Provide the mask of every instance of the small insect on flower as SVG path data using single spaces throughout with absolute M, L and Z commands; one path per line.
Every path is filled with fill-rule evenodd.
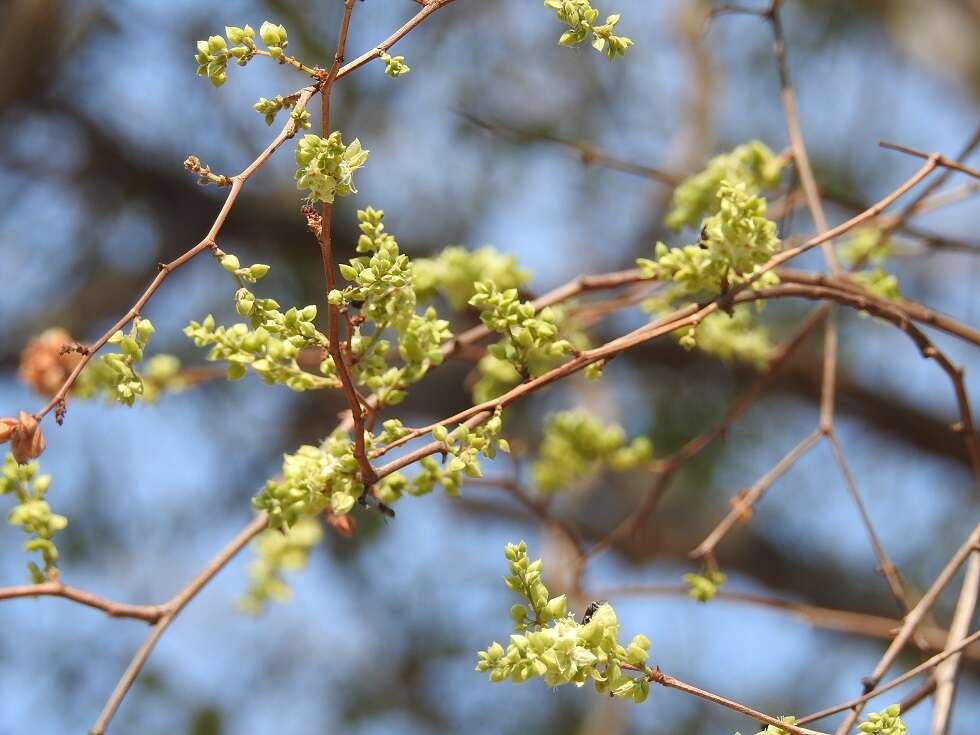
M 592 601 L 588 606 L 583 616 L 581 624 L 587 624 L 602 604 L 604 604 L 604 601 Z

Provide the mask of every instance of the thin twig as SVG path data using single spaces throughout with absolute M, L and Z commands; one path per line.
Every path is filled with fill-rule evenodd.
M 958 549 L 927 592 L 905 618 L 903 625 L 869 677 L 864 680 L 866 692 L 875 688 L 917 628 L 942 591 L 962 564 L 970 554 L 976 552 L 980 541 L 980 524 L 978 524 L 962 545 Z M 836 731 L 836 735 L 843 735 L 852 729 L 866 700 L 862 700 L 840 710 L 851 708 L 844 720 Z
M 858 511 L 863 526 L 871 544 L 878 562 L 878 569 L 885 578 L 893 595 L 896 600 L 903 615 L 909 613 L 910 607 L 907 595 L 897 570 L 887 554 L 874 527 L 863 501 L 856 483 L 846 460 L 845 454 L 835 433 L 831 431 L 826 436 L 831 447 L 834 458 L 844 479 L 846 487 Z
M 268 519 L 264 514 L 260 514 L 233 539 L 205 568 L 168 602 L 163 605 L 164 612 L 152 629 L 149 635 L 137 651 L 103 708 L 94 726 L 90 731 L 91 735 L 102 735 L 129 689 L 139 674 L 157 642 L 170 624 L 183 609 L 214 576 L 250 541 L 267 526 Z
M 169 275 L 205 250 L 215 247 L 217 238 L 246 181 L 284 142 L 295 134 L 296 122 L 291 116 L 281 131 L 259 156 L 236 176 L 231 177 L 231 187 L 219 213 L 208 232 L 200 242 L 172 261 L 160 265 L 156 276 L 130 309 L 100 337 L 84 351 L 74 368 L 46 405 L 33 416 L 39 421 L 65 399 L 84 367 L 115 333 L 141 314 L 142 309 Z M 312 87 L 306 87 L 298 92 L 297 108 L 304 107 L 316 90 Z
M 648 675 L 648 679 L 653 683 L 659 684 L 665 687 L 675 689 L 743 714 L 758 722 L 776 726 L 785 732 L 795 735 L 825 735 L 827 734 L 801 727 L 797 724 L 790 724 L 734 701 L 682 681 L 657 669 Z M 623 668 L 632 668 L 626 664 Z
M 164 613 L 162 606 L 146 605 L 137 605 L 117 602 L 65 584 L 59 581 L 49 581 L 43 583 L 0 588 L 0 600 L 45 596 L 60 597 L 102 611 L 110 617 L 139 619 L 151 624 L 157 622 Z
M 725 517 L 689 555 L 694 558 L 702 558 L 713 554 L 718 544 L 745 513 L 749 509 L 757 502 L 773 483 L 789 470 L 802 456 L 820 440 L 822 432 L 818 430 L 810 434 L 794 447 L 754 484 Z
M 715 600 L 786 612 L 815 627 L 840 632 L 888 640 L 892 640 L 902 621 L 893 618 L 817 606 L 770 596 L 721 589 L 717 591 Z M 589 591 L 587 596 L 591 599 L 610 600 L 627 597 L 689 597 L 690 589 L 685 585 L 627 585 L 618 587 L 602 588 Z M 927 647 L 935 651 L 943 651 L 949 632 L 937 627 L 923 627 L 921 631 Z M 980 660 L 980 647 L 964 651 L 964 655 L 975 660 Z
M 965 165 L 936 153 L 931 154 L 909 147 L 885 141 L 879 141 L 879 146 L 888 149 L 893 150 L 916 157 L 926 159 L 934 158 L 939 165 L 952 170 L 960 172 L 975 178 L 980 179 L 980 170 Z
M 971 554 L 958 601 L 950 627 L 945 649 L 951 652 L 967 634 L 976 609 L 980 590 L 980 549 Z M 949 729 L 953 702 L 956 691 L 962 655 L 956 654 L 940 664 L 935 670 L 936 690 L 934 699 L 931 735 L 946 735 Z
M 328 312 L 328 341 L 326 349 L 332 359 L 351 413 L 353 426 L 354 456 L 360 469 L 361 480 L 365 488 L 369 488 L 376 479 L 375 471 L 368 458 L 365 437 L 365 424 L 363 407 L 351 374 L 348 358 L 342 347 L 339 323 L 339 307 L 326 299 L 326 294 L 335 289 L 336 285 L 332 243 L 332 204 L 325 202 L 322 208 L 322 217 L 318 235 L 318 241 L 322 265 L 326 283 L 325 296 Z M 330 136 L 330 103 L 333 86 L 343 63 L 349 26 L 355 0 L 346 0 L 333 62 L 321 86 L 321 125 L 323 138 Z
M 865 702 L 895 688 L 957 654 L 980 639 L 980 629 L 960 641 L 954 648 L 940 652 L 917 666 L 883 685 L 879 686 L 852 700 L 797 719 L 797 723 L 804 724 L 824 718 L 852 708 L 861 708 Z M 838 729 L 837 733 L 848 732 L 853 724 L 851 721 L 846 730 Z

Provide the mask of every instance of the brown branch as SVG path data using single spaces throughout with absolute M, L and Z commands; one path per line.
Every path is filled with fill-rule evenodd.
M 864 211 L 831 229 L 817 235 L 798 246 L 784 250 L 774 256 L 765 264 L 756 270 L 751 281 L 756 280 L 761 274 L 773 269 L 809 250 L 823 243 L 834 239 L 865 222 L 875 218 L 889 206 L 914 187 L 938 167 L 938 155 L 934 154 L 928 158 L 926 163 L 896 189 Z
M 980 478 L 980 445 L 972 417 L 972 412 L 966 390 L 962 369 L 955 366 L 909 319 L 899 305 L 846 290 L 836 290 L 827 288 L 789 284 L 740 294 L 734 301 L 739 302 L 770 298 L 797 297 L 812 299 L 828 299 L 870 313 L 895 325 L 915 343 L 924 358 L 934 360 L 947 375 L 953 388 L 960 415 L 960 422 L 951 428 L 962 435 L 976 477 Z
M 846 487 L 858 511 L 863 526 L 871 544 L 878 562 L 878 570 L 885 578 L 893 595 L 896 600 L 903 615 L 907 614 L 911 607 L 905 590 L 897 570 L 885 551 L 868 513 L 841 446 L 835 434 L 832 430 L 825 435 L 831 447 L 834 458 L 844 479 Z
M 960 594 L 951 624 L 945 646 L 946 651 L 952 650 L 967 634 L 976 609 L 980 590 L 980 550 L 970 556 Z M 957 684 L 962 655 L 956 654 L 940 664 L 935 670 L 936 692 L 934 700 L 931 735 L 947 735 Z
M 905 618 L 902 628 L 885 652 L 870 676 L 864 680 L 866 692 L 875 688 L 924 618 L 927 613 L 958 569 L 971 553 L 977 552 L 980 547 L 980 524 L 978 524 L 962 545 L 958 549 L 927 592 Z M 843 735 L 852 729 L 860 713 L 865 699 L 859 700 L 836 711 L 850 710 L 837 730 L 835 735 Z M 943 653 L 951 656 L 949 651 Z
M 718 544 L 743 515 L 749 509 L 757 502 L 773 483 L 789 470 L 804 454 L 818 442 L 823 435 L 822 431 L 818 429 L 802 440 L 782 458 L 752 486 L 726 516 L 689 555 L 694 558 L 704 558 L 712 556 Z
M 170 600 L 162 606 L 163 613 L 153 627 L 149 635 L 137 651 L 106 703 L 90 733 L 94 735 L 102 735 L 128 691 L 139 674 L 157 642 L 173 620 L 207 583 L 251 540 L 266 527 L 268 519 L 264 514 L 260 514 L 247 526 L 190 582 Z
M 885 684 L 871 690 L 859 697 L 841 704 L 797 719 L 797 723 L 804 724 L 824 718 L 852 708 L 861 708 L 865 702 L 893 689 L 920 674 L 932 668 L 971 645 L 980 639 L 980 629 L 960 641 L 954 648 L 941 652 Z M 853 724 L 851 721 L 846 731 L 839 728 L 838 733 L 848 731 Z
M 824 607 L 792 601 L 777 597 L 721 589 L 716 594 L 716 600 L 786 612 L 818 628 L 888 640 L 892 640 L 902 621 L 892 618 Z M 628 585 L 589 591 L 588 596 L 592 599 L 613 599 L 625 597 L 689 597 L 689 588 L 684 585 Z M 937 627 L 924 627 L 921 631 L 926 645 L 933 650 L 943 651 L 949 633 Z M 964 655 L 980 661 L 980 647 L 964 650 Z
M 781 97 L 791 150 L 808 205 L 818 232 L 826 232 L 829 228 L 816 182 L 810 162 L 798 114 L 795 92 L 790 82 L 782 25 L 779 12 L 779 2 L 773 1 L 763 16 L 768 20 L 773 36 L 773 52 L 779 74 Z M 836 275 L 841 272 L 841 266 L 833 249 L 831 239 L 828 238 L 821 243 L 824 257 L 832 273 Z M 828 332 L 833 334 L 836 340 L 836 330 L 831 320 L 828 324 Z
M 236 176 L 231 177 L 231 187 L 219 213 L 205 237 L 197 244 L 175 259 L 160 266 L 157 275 L 129 311 L 92 344 L 86 346 L 87 351 L 82 353 L 78 363 L 46 406 L 33 415 L 38 421 L 65 399 L 84 367 L 115 333 L 141 314 L 142 309 L 168 276 L 203 251 L 216 246 L 216 240 L 245 183 L 251 176 L 284 142 L 295 134 L 296 122 L 290 117 L 281 131 L 259 156 Z M 303 107 L 315 92 L 315 88 L 311 86 L 298 91 L 297 107 Z
M 953 173 L 953 169 L 948 169 L 936 177 L 918 193 L 916 197 L 894 217 L 892 221 L 883 227 L 883 233 L 887 235 L 903 225 L 911 216 L 921 211 L 926 211 L 929 206 L 925 206 L 929 197 L 949 179 Z M 957 162 L 962 163 L 980 143 L 980 125 L 978 125 L 973 134 L 956 157 Z
M 794 334 L 773 354 L 764 373 L 730 405 L 722 419 L 714 426 L 691 439 L 669 457 L 658 462 L 654 468 L 657 476 L 636 510 L 591 547 L 579 562 L 577 577 L 580 581 L 586 561 L 602 553 L 620 540 L 629 536 L 644 527 L 667 489 L 675 473 L 684 465 L 696 457 L 716 440 L 725 436 L 735 422 L 744 414 L 780 371 L 813 330 L 827 315 L 829 307 L 825 306 L 814 310 L 800 325 Z
M 963 173 L 974 178 L 980 179 L 980 170 L 967 166 L 956 161 L 947 158 L 937 153 L 930 154 L 913 148 L 885 141 L 879 141 L 879 146 L 888 149 L 893 150 L 916 157 L 926 159 L 935 159 L 937 164 L 946 168 Z
M 910 319 L 938 329 L 976 346 L 980 347 L 980 330 L 972 327 L 914 301 L 903 299 L 888 302 L 900 308 Z M 859 284 L 846 277 L 838 278 L 781 267 L 777 272 L 782 283 L 796 283 L 821 286 L 825 285 L 836 289 L 848 290 L 875 300 L 881 298 L 869 292 Z
M 684 682 L 657 669 L 649 673 L 647 677 L 651 682 L 669 688 L 675 689 L 735 711 L 752 718 L 758 722 L 776 726 L 785 732 L 797 735 L 826 735 L 820 732 L 801 727 L 797 724 L 790 724 L 734 701 Z M 623 668 L 637 670 L 629 665 L 623 665 Z
M 326 294 L 336 288 L 336 275 L 334 271 L 332 240 L 332 204 L 324 202 L 322 209 L 322 217 L 317 239 L 326 283 L 325 297 L 328 311 L 328 343 L 326 349 L 333 361 L 352 416 L 354 449 L 353 453 L 360 469 L 361 481 L 368 489 L 377 478 L 367 455 L 364 413 L 360 398 L 352 377 L 347 356 L 342 348 L 339 322 L 339 307 L 328 302 Z M 330 136 L 330 103 L 333 85 L 337 78 L 343 62 L 350 21 L 355 0 L 345 0 L 343 16 L 333 63 L 321 86 L 321 125 L 323 138 Z
M 454 0 L 427 0 L 420 11 L 401 27 L 374 48 L 358 57 L 340 68 L 337 75 L 338 79 L 379 57 L 433 13 L 442 8 L 454 2 Z
M 683 327 L 697 325 L 706 317 L 721 308 L 720 299 L 701 307 L 692 304 L 598 347 L 580 352 L 575 358 L 537 377 L 520 384 L 497 398 L 477 404 L 435 423 L 415 430 L 384 448 L 382 453 L 413 439 L 429 433 L 438 425 L 453 425 L 480 415 L 486 418 L 499 407 L 504 407 L 526 395 L 597 362 L 609 359 L 632 348 Z M 962 426 L 958 428 L 963 434 L 974 465 L 980 467 L 980 451 L 961 374 L 897 306 L 850 291 L 835 290 L 830 288 L 788 284 L 780 286 L 743 291 L 726 298 L 732 303 L 791 297 L 831 301 L 870 313 L 896 325 L 916 343 L 924 357 L 935 360 L 949 376 L 955 390 L 960 409 Z M 438 442 L 411 453 L 414 461 L 439 451 Z M 402 458 L 378 471 L 379 478 L 411 463 Z
M 497 121 L 486 120 L 470 113 L 462 112 L 461 116 L 472 124 L 496 136 L 520 142 L 544 142 L 554 144 L 572 153 L 586 166 L 594 165 L 662 183 L 674 188 L 685 179 L 683 175 L 626 160 L 609 154 L 586 143 L 579 143 L 556 136 L 543 133 L 539 131 L 525 130 Z
M 139 619 L 151 624 L 157 622 L 164 613 L 163 607 L 150 605 L 136 605 L 117 602 L 65 584 L 59 581 L 49 581 L 43 583 L 0 588 L 0 600 L 45 596 L 60 597 L 102 611 L 110 617 Z

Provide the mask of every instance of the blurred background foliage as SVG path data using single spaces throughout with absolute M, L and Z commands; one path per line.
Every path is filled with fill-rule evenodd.
M 706 22 L 710 2 L 602 0 L 601 11 L 623 13 L 619 30 L 637 41 L 624 61 L 611 65 L 589 49 L 558 48 L 559 26 L 537 0 L 457 0 L 398 45 L 413 73 L 392 81 L 377 61 L 336 85 L 333 124 L 372 151 L 356 196 L 338 203 L 334 234 L 344 260 L 353 248 L 356 207 L 379 207 L 405 252 L 420 256 L 453 244 L 492 245 L 515 256 L 535 274 L 528 290 L 538 294 L 579 274 L 627 268 L 658 239 L 681 242 L 662 228 L 668 186 L 589 164 L 555 140 L 590 146 L 629 161 L 679 173 L 695 171 L 714 153 L 755 137 L 777 150 L 787 145 L 768 28 L 756 18 L 734 16 Z M 490 684 L 473 670 L 476 649 L 509 632 L 501 549 L 521 537 L 559 574 L 569 551 L 495 487 L 472 486 L 455 502 L 438 495 L 402 502 L 394 521 L 363 513 L 354 540 L 328 534 L 306 571 L 294 576 L 295 599 L 254 620 L 233 607 L 246 585 L 244 553 L 178 617 L 122 707 L 113 731 L 151 733 L 545 733 L 695 735 L 753 729 L 734 714 L 662 689 L 637 708 L 582 692 Z M 34 407 L 41 401 L 15 379 L 19 353 L 32 335 L 57 324 L 81 340 L 93 339 L 127 309 L 156 269 L 202 238 L 224 193 L 198 186 L 180 163 L 193 153 L 220 172 L 240 171 L 273 136 L 251 104 L 303 85 L 296 72 L 257 60 L 217 91 L 194 75 L 194 41 L 224 28 L 271 19 L 289 28 L 292 53 L 310 64 L 329 60 L 342 2 L 288 0 L 5 0 L 0 15 L 0 415 Z M 249 381 L 217 382 L 134 409 L 74 402 L 62 429 L 50 428 L 42 466 L 56 476 L 48 499 L 72 520 L 61 541 L 63 577 L 71 583 L 125 601 L 154 602 L 168 598 L 245 523 L 252 493 L 278 469 L 282 453 L 328 434 L 342 405 L 340 395 L 297 394 Z M 835 221 L 894 188 L 918 163 L 875 145 L 882 138 L 954 156 L 974 132 L 980 108 L 980 4 L 974 0 L 786 1 L 784 15 L 790 63 L 809 149 Z M 926 587 L 976 520 L 978 500 L 961 441 L 947 428 L 956 412 L 947 381 L 897 330 L 844 313 L 838 427 L 882 541 L 914 590 Z M 812 628 L 787 614 L 719 601 L 703 606 L 680 597 L 616 600 L 626 636 L 643 630 L 653 641 L 651 660 L 683 678 L 775 714 L 808 711 L 854 695 L 883 649 L 881 641 Z M 732 588 L 892 618 L 898 615 L 826 446 L 802 459 L 719 551 Z M 677 583 L 693 566 L 685 555 L 728 508 L 728 498 L 759 476 L 815 425 L 819 386 L 819 340 L 812 341 L 726 439 L 683 472 L 644 532 L 589 565 L 586 588 L 628 583 Z M 144 627 L 54 599 L 0 604 L 0 732 L 81 733 L 91 722 L 144 634 Z M 506 431 L 532 458 L 545 412 L 579 406 L 653 440 L 656 455 L 666 453 L 714 422 L 753 375 L 660 340 L 616 359 L 598 384 L 574 378 L 513 408 Z M 223 249 L 274 267 L 262 291 L 286 304 L 321 302 L 319 255 L 300 215 L 289 144 L 249 182 L 219 239 Z M 907 296 L 977 324 L 978 203 L 969 201 L 915 219 L 895 267 Z M 209 312 L 234 318 L 227 277 L 205 257 L 173 275 L 143 313 L 158 326 L 153 348 L 203 362 L 179 328 Z M 557 511 L 597 539 L 633 509 L 651 478 L 642 471 L 594 480 L 561 498 Z M 467 406 L 470 362 L 445 364 L 415 390 L 399 415 L 409 424 L 425 423 Z M 349 46 L 352 56 L 375 45 L 418 9 L 411 0 L 367 0 L 356 7 Z M 980 718 L 979 652 L 973 651 L 959 696 L 952 733 L 966 735 Z M 24 556 L 15 529 L 0 532 L 0 585 L 23 582 Z M 968 388 L 980 393 L 978 354 L 939 334 L 936 342 L 967 369 Z M 781 302 L 764 313 L 775 334 L 788 334 L 806 306 Z M 644 317 L 635 311 L 598 324 L 596 338 L 615 336 Z M 906 718 L 913 732 L 928 726 L 927 704 Z M 799 211 L 788 224 L 793 233 L 813 231 Z M 947 624 L 954 588 L 932 622 Z M 497 461 L 486 474 L 510 477 L 511 465 Z M 474 314 L 459 314 L 453 326 L 471 326 Z

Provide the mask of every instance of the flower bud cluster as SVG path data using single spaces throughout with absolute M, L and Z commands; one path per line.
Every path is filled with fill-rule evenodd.
M 253 498 L 252 503 L 255 508 L 268 514 L 270 528 L 277 529 L 293 527 L 303 517 L 316 515 L 327 509 L 339 517 L 348 513 L 364 492 L 364 486 L 360 479 L 358 462 L 354 456 L 352 439 L 343 431 L 336 431 L 319 446 L 303 445 L 293 454 L 285 454 L 280 478 L 267 481 L 265 487 Z
M 704 220 L 699 242 L 678 248 L 670 248 L 660 241 L 655 248 L 656 260 L 638 259 L 637 263 L 645 277 L 672 281 L 682 286 L 686 294 L 707 293 L 716 295 L 724 292 L 753 274 L 756 268 L 767 262 L 779 249 L 780 242 L 776 234 L 776 224 L 766 217 L 766 201 L 761 197 L 752 194 L 744 183 L 732 184 L 726 180 L 721 182 L 717 191 L 717 212 Z M 761 285 L 771 285 L 779 281 L 770 270 L 754 283 Z
M 246 612 L 254 614 L 261 613 L 269 601 L 287 602 L 292 592 L 284 577 L 284 572 L 300 570 L 306 566 L 312 549 L 323 537 L 321 523 L 313 517 L 303 517 L 295 525 L 287 529 L 267 529 L 261 533 L 252 545 L 256 558 L 250 563 L 248 571 L 250 582 L 248 590 L 238 604 Z
M 743 184 L 748 194 L 756 194 L 773 188 L 777 185 L 785 162 L 760 141 L 750 141 L 727 153 L 719 155 L 711 159 L 704 170 L 685 179 L 675 190 L 672 196 L 672 207 L 666 217 L 666 224 L 675 231 L 685 227 L 698 227 L 703 219 L 717 212 L 719 208 L 718 192 L 724 180 L 733 185 Z
M 620 472 L 639 466 L 650 458 L 653 447 L 647 437 L 639 437 L 627 444 L 624 429 L 617 425 L 604 425 L 582 409 L 553 414 L 546 418 L 539 456 L 532 466 L 532 475 L 536 489 L 543 495 L 549 495 L 558 490 L 567 488 L 604 468 Z
M 391 77 L 396 78 L 410 72 L 410 67 L 404 62 L 404 56 L 392 56 L 385 52 L 383 52 L 380 57 L 385 66 L 385 74 Z
M 858 731 L 864 735 L 906 735 L 907 727 L 901 719 L 901 708 L 899 704 L 892 704 L 880 712 L 872 712 L 868 714 L 858 727 Z
M 413 261 L 413 285 L 420 301 L 432 300 L 438 293 L 455 310 L 462 310 L 476 293 L 475 284 L 479 281 L 491 281 L 500 289 L 519 288 L 528 282 L 530 274 L 519 266 L 514 256 L 504 254 L 492 247 L 485 246 L 473 251 L 457 246 L 444 248 L 438 255 L 431 258 L 420 258 Z
M 369 207 L 357 212 L 361 232 L 356 247 L 358 252 L 371 254 L 352 259 L 348 264 L 340 264 L 340 275 L 353 284 L 342 290 L 334 289 L 327 297 L 331 305 L 346 309 L 356 305 L 362 316 L 373 325 L 373 333 L 365 336 L 362 325 L 354 328 L 351 344 L 354 360 L 353 371 L 357 380 L 375 393 L 379 405 L 393 405 L 402 402 L 409 386 L 421 380 L 432 366 L 441 364 L 444 357 L 440 346 L 453 337 L 447 321 L 439 318 L 435 308 L 430 306 L 420 315 L 415 310 L 417 301 L 414 285 L 414 265 L 405 254 L 401 253 L 395 238 L 383 228 L 384 212 Z M 387 360 L 390 342 L 380 336 L 388 328 L 394 329 L 398 342 L 398 353 L 404 363 L 398 367 L 390 367 Z
M 290 115 L 294 122 L 297 130 L 311 127 L 311 117 L 309 112 L 304 108 L 295 107 L 300 95 L 296 94 L 287 96 L 277 96 L 271 99 L 262 97 L 253 106 L 256 112 L 263 115 L 264 120 L 267 125 L 272 125 L 279 111 L 286 109 L 291 110 Z
M 716 356 L 726 363 L 736 361 L 749 364 L 760 370 L 764 369 L 769 363 L 775 348 L 770 338 L 768 329 L 753 320 L 751 307 L 743 304 L 734 307 L 730 314 L 725 312 L 717 312 L 710 314 L 696 327 L 678 330 L 674 334 L 685 349 L 697 348 L 705 353 Z
M 533 365 L 543 358 L 559 357 L 574 351 L 571 342 L 559 338 L 557 320 L 553 309 L 547 307 L 536 313 L 533 303 L 520 301 L 516 287 L 502 290 L 493 281 L 480 281 L 475 284 L 475 294 L 469 301 L 470 305 L 479 309 L 481 321 L 489 328 L 503 335 L 504 339 L 489 348 L 489 353 L 495 358 L 509 362 L 523 375 L 531 374 Z
M 50 475 L 38 475 L 38 463 L 20 464 L 11 453 L 5 457 L 0 478 L 0 495 L 13 494 L 18 503 L 10 512 L 7 519 L 9 524 L 19 527 L 31 537 L 23 546 L 29 552 L 39 552 L 43 561 L 43 569 L 33 562 L 29 562 L 28 567 L 34 583 L 41 583 L 57 575 L 56 563 L 59 557 L 58 551 L 52 539 L 56 533 L 68 526 L 68 519 L 64 516 L 52 513 L 45 497 L 51 481 Z
M 683 578 L 689 589 L 688 593 L 691 598 L 703 603 L 713 599 L 717 594 L 719 590 L 726 580 L 726 575 L 717 570 L 706 569 L 701 574 L 691 573 L 685 574 Z
M 307 134 L 299 141 L 295 152 L 297 188 L 309 190 L 308 199 L 332 204 L 337 196 L 347 196 L 356 192 L 353 182 L 354 173 L 366 163 L 369 151 L 362 149 L 360 142 L 356 138 L 348 145 L 344 145 L 340 131 L 334 131 L 325 139 L 313 134 Z
M 775 725 L 769 724 L 765 729 L 755 734 L 757 735 L 789 735 L 789 731 Z M 796 716 L 785 716 L 780 718 L 782 722 L 790 725 L 794 725 L 796 721 Z M 736 735 L 740 735 L 737 732 Z
M 182 331 L 198 347 L 212 346 L 206 360 L 227 362 L 227 376 L 230 381 L 243 378 L 249 367 L 268 384 L 282 384 L 298 392 L 339 386 L 339 381 L 333 371 L 332 361 L 321 365 L 322 376 L 300 369 L 296 359 L 304 348 L 324 348 L 328 339 L 313 326 L 318 310 L 314 304 L 301 308 L 292 307 L 283 313 L 278 302 L 270 298 L 257 298 L 253 292 L 243 286 L 235 294 L 236 312 L 249 320 L 251 324 L 237 323 L 229 327 L 217 324 L 211 313 L 201 322 L 193 321 Z M 254 283 L 266 275 L 270 268 L 266 263 L 242 267 L 237 256 L 221 253 L 219 257 L 220 265 L 240 283 Z
M 238 65 L 244 66 L 258 53 L 262 53 L 282 62 L 287 61 L 283 49 L 287 44 L 287 33 L 285 27 L 266 21 L 260 27 L 259 35 L 268 50 L 264 52 L 258 51 L 255 41 L 255 31 L 249 24 L 243 27 L 225 26 L 226 39 L 219 35 L 211 35 L 207 41 L 198 41 L 196 57 L 198 76 L 207 76 L 215 87 L 220 87 L 226 80 L 228 60 L 235 60 Z
M 607 59 L 611 61 L 618 56 L 624 56 L 627 49 L 634 44 L 632 40 L 626 37 L 614 35 L 613 31 L 620 18 L 620 14 L 614 14 L 607 17 L 604 24 L 595 25 L 599 11 L 592 7 L 590 0 L 544 0 L 544 5 L 555 12 L 559 21 L 569 26 L 569 30 L 565 31 L 559 39 L 559 44 L 563 46 L 576 46 L 584 42 L 591 36 L 591 44 L 596 50 L 604 53 Z
M 493 459 L 498 451 L 510 452 L 508 441 L 499 438 L 502 428 L 501 412 L 499 408 L 489 420 L 471 429 L 463 424 L 450 433 L 444 426 L 437 426 L 432 432 L 433 438 L 443 446 L 443 463 L 431 455 L 420 460 L 418 473 L 410 480 L 400 473 L 394 473 L 383 479 L 375 491 L 381 502 L 390 503 L 398 500 L 404 492 L 414 496 L 421 496 L 433 491 L 437 485 L 441 485 L 448 496 L 458 496 L 464 477 L 481 477 L 480 456 Z M 386 431 L 399 430 L 400 427 L 386 425 Z
M 614 609 L 607 603 L 599 604 L 588 621 L 580 623 L 567 611 L 565 595 L 550 598 L 548 590 L 541 581 L 542 562 L 528 560 L 525 543 L 507 545 L 504 552 L 511 572 L 505 582 L 510 589 L 527 601 L 510 609 L 515 630 L 506 648 L 496 641 L 478 654 L 477 671 L 487 672 L 491 682 L 511 681 L 518 684 L 539 676 L 550 688 L 570 683 L 580 687 L 590 680 L 598 693 L 631 699 L 638 703 L 645 701 L 649 691 L 649 670 L 646 666 L 650 644 L 646 636 L 636 635 L 626 648 L 618 642 L 619 626 Z M 642 673 L 631 675 L 626 672 L 639 668 Z
M 144 351 L 155 329 L 149 320 L 136 317 L 127 335 L 120 330 L 110 337 L 108 343 L 117 347 L 120 351 L 106 354 L 88 364 L 79 377 L 72 394 L 86 399 L 104 393 L 108 399 L 132 406 L 137 398 L 153 400 L 159 394 L 160 390 L 167 387 L 180 388 L 176 382 L 171 386 L 167 380 L 157 384 L 149 394 L 143 377 L 134 367 L 143 359 Z

